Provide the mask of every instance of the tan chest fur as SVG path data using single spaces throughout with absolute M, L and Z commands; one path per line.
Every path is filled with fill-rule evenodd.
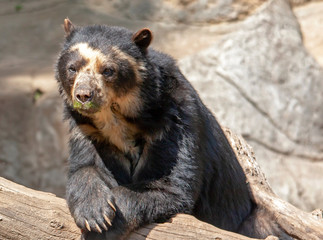
M 79 127 L 84 135 L 89 136 L 93 139 L 100 141 L 108 142 L 116 147 L 126 156 L 130 156 L 131 160 L 125 157 L 119 159 L 121 163 L 130 174 L 133 169 L 135 171 L 131 173 L 135 175 L 142 164 L 143 160 L 145 154 L 141 155 L 142 149 L 138 146 L 136 146 L 135 136 L 138 131 L 132 126 L 128 124 L 123 120 L 118 118 L 110 109 L 105 109 L 100 112 L 96 113 L 93 121 L 96 127 L 87 124 L 79 125 Z M 133 165 L 138 165 L 135 169 Z
M 114 145 L 120 150 L 125 153 L 132 152 L 135 145 L 135 136 L 138 132 L 135 127 L 128 124 L 117 116 L 109 109 L 105 109 L 99 112 L 100 113 L 95 114 L 94 123 L 99 131 L 103 138 L 107 140 Z

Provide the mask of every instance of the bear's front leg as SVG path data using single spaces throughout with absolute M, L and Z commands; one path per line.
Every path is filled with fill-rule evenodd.
M 101 179 L 98 173 L 94 168 L 89 166 L 79 169 L 69 177 L 67 188 L 67 201 L 72 215 L 78 227 L 86 232 L 89 231 L 99 232 L 106 231 L 111 227 L 113 219 L 114 219 L 116 210 L 114 198 L 113 194 L 106 184 Z
M 111 226 L 116 213 L 116 208 L 114 196 L 111 190 L 114 187 L 118 185 L 110 172 L 105 167 L 91 140 L 79 133 L 78 128 L 74 127 L 70 141 L 70 147 L 69 170 L 67 187 L 66 192 L 67 202 L 71 213 L 78 227 L 82 229 L 85 232 L 96 232 L 100 233 L 109 229 Z

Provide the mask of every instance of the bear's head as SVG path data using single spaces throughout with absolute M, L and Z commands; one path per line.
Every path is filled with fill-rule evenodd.
M 65 42 L 57 63 L 56 69 L 56 77 L 59 84 L 60 93 L 64 97 L 66 104 L 83 115 L 88 116 L 92 116 L 102 112 L 116 110 L 129 117 L 135 116 L 139 112 L 142 105 L 142 101 L 140 95 L 140 91 L 146 71 L 146 60 L 147 49 L 152 39 L 152 32 L 148 29 L 142 29 L 135 33 L 120 27 L 111 27 L 98 25 L 83 27 L 74 26 L 69 19 L 65 19 L 64 23 L 65 35 Z

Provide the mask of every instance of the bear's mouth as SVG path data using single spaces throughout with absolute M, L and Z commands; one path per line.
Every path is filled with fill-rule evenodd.
M 98 103 L 97 105 L 94 101 L 90 101 L 83 103 L 78 102 L 80 101 L 74 100 L 73 103 L 73 108 L 79 112 L 79 113 L 89 115 L 89 114 L 93 114 L 99 111 L 100 109 Z

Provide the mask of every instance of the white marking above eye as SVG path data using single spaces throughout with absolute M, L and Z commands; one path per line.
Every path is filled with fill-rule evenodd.
M 91 47 L 86 43 L 79 43 L 75 45 L 70 49 L 73 51 L 77 50 L 84 59 L 89 60 L 89 65 L 94 65 L 98 60 L 102 62 L 106 59 L 106 57 L 100 50 L 94 49 Z

